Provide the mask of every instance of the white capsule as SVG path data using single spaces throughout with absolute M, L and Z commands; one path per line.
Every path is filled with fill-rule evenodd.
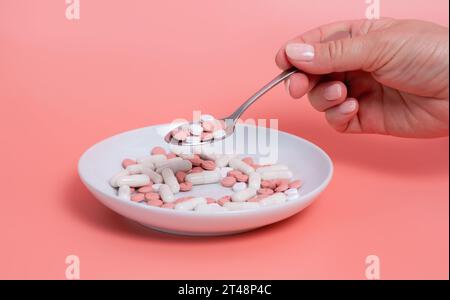
M 127 170 L 122 170 L 116 174 L 109 180 L 109 184 L 113 187 L 118 187 L 117 180 L 123 177 L 130 175 Z
M 241 160 L 242 159 L 236 158 L 234 158 L 229 161 L 229 166 L 242 172 L 248 175 L 256 171 L 255 170 L 252 166 L 251 166 Z
M 154 164 L 162 162 L 167 160 L 167 158 L 165 155 L 161 154 L 157 154 L 155 155 L 148 156 L 142 157 L 137 159 L 137 163 L 142 164 L 153 169 L 155 168 Z
M 194 185 L 199 185 L 217 183 L 222 179 L 220 173 L 220 171 L 216 170 L 212 170 L 214 171 L 205 171 L 197 173 L 188 174 L 185 179 L 186 182 L 190 182 Z
M 174 209 L 179 210 L 187 211 L 192 210 L 194 210 L 198 205 L 205 204 L 207 203 L 206 199 L 202 197 L 196 197 L 176 204 L 174 208 Z
M 299 194 L 297 193 L 298 194 L 288 195 L 287 197 L 287 201 L 293 201 L 298 199 L 299 198 Z
M 214 139 L 219 139 L 217 140 L 223 139 L 226 135 L 226 134 L 225 130 L 221 129 L 214 131 L 213 134 Z
M 283 193 L 276 193 L 263 199 L 258 202 L 262 205 L 260 206 L 268 206 L 272 205 L 279 204 L 286 202 L 287 198 L 285 194 Z
M 285 165 L 277 164 L 276 165 L 260 167 L 256 169 L 256 172 L 261 173 L 266 172 L 281 171 L 285 171 L 290 169 Z
M 215 120 L 214 116 L 206 114 L 204 114 L 200 116 L 200 121 L 203 122 L 211 122 Z
M 219 155 L 213 152 L 216 150 L 212 147 L 208 145 L 202 145 L 200 155 L 199 153 L 200 158 L 207 160 L 216 160 L 216 159 Z
M 248 186 L 255 189 L 259 189 L 261 186 L 261 176 L 259 173 L 255 172 L 251 173 L 250 173 L 248 181 Z
M 176 199 L 169 186 L 165 184 L 162 184 L 159 188 L 159 193 L 161 198 L 164 203 L 170 203 L 175 202 Z
M 223 178 L 227 177 L 229 172 L 234 170 L 233 168 L 229 167 L 221 167 L 220 170 L 221 177 Z
M 202 134 L 203 130 L 203 129 L 202 125 L 198 124 L 194 123 L 196 124 L 191 124 L 189 129 L 192 135 L 196 136 L 200 136 Z
M 229 210 L 232 211 L 236 211 L 247 210 L 256 209 L 260 207 L 260 204 L 257 202 L 225 202 L 223 206 Z
M 168 160 L 167 163 L 160 167 L 158 167 L 156 171 L 159 173 L 164 169 L 167 168 L 169 168 L 175 173 L 179 171 L 183 171 L 184 172 L 188 171 L 192 169 L 192 164 L 190 161 L 186 160 L 184 160 L 180 158 L 180 160 Z
M 216 203 L 212 203 L 210 204 L 199 204 L 199 205 L 195 207 L 195 211 L 200 212 L 205 212 L 210 213 L 226 211 L 227 209 L 224 207 L 223 207 Z
M 141 174 L 143 174 L 142 173 L 144 166 L 143 164 L 132 164 L 134 165 L 129 165 L 125 170 L 129 172 L 130 175 Z
M 233 185 L 232 190 L 235 192 L 239 192 L 246 189 L 247 188 L 247 184 L 243 182 L 238 182 Z
M 131 187 L 139 187 L 147 185 L 150 183 L 150 179 L 148 175 L 142 174 L 138 174 L 136 175 L 132 175 L 121 177 L 117 180 L 117 184 L 118 186 L 127 185 Z
M 155 162 L 155 166 L 158 170 L 158 168 L 163 168 L 167 166 L 169 164 L 173 164 L 175 162 L 184 160 L 180 157 L 174 157 L 176 158 L 167 159 L 169 160 Z
M 217 167 L 225 167 L 229 165 L 230 160 L 236 157 L 235 155 L 227 154 L 226 154 L 218 156 L 215 160 L 215 163 Z
M 159 192 L 161 187 L 163 184 L 161 183 L 156 183 L 158 184 L 153 184 L 152 186 L 152 190 L 157 193 Z
M 284 192 L 287 196 L 291 196 L 298 195 L 298 190 L 294 188 L 290 188 L 292 189 L 289 189 Z
M 174 194 L 179 193 L 180 189 L 180 186 L 176 177 L 175 176 L 174 172 L 170 168 L 166 168 L 161 171 L 161 174 L 164 180 L 164 183 L 169 186 L 171 190 Z
M 163 181 L 163 179 L 161 175 L 157 173 L 153 170 L 150 168 L 144 167 L 142 171 L 142 174 L 146 174 L 150 179 L 153 183 L 158 184 L 162 183 Z
M 119 187 L 118 192 L 118 197 L 123 200 L 130 201 L 131 195 L 131 190 L 129 186 L 127 185 L 123 185 Z
M 234 202 L 244 202 L 250 199 L 255 196 L 256 196 L 257 192 L 257 190 L 253 188 L 247 188 L 232 195 L 232 196 L 231 200 Z
M 261 173 L 261 176 L 262 180 L 266 180 L 283 179 L 290 179 L 293 177 L 293 173 L 290 171 L 286 171 L 286 170 L 284 171 L 273 171 L 265 172 Z

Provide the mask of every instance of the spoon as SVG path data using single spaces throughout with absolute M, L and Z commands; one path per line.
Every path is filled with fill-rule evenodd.
M 166 135 L 165 140 L 168 143 L 183 146 L 194 146 L 213 143 L 224 139 L 230 136 L 234 133 L 236 124 L 241 115 L 257 100 L 267 92 L 280 83 L 289 77 L 293 74 L 299 72 L 298 68 L 293 67 L 284 71 L 264 86 L 259 90 L 251 97 L 247 100 L 239 107 L 229 116 L 217 121 L 222 121 L 225 125 L 223 130 L 219 130 L 219 134 L 214 134 L 214 137 L 209 140 L 203 141 L 199 139 L 189 139 L 181 140 L 177 139 L 173 136 L 173 132 L 178 130 L 181 131 L 197 123 L 192 122 L 181 125 L 170 132 Z

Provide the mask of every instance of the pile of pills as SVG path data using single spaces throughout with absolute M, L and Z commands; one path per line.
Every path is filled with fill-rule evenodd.
M 213 116 L 209 115 L 201 115 L 198 121 L 190 124 L 186 124 L 179 127 L 175 129 L 171 132 L 171 137 L 178 142 L 182 142 L 190 144 L 197 144 L 201 142 L 206 142 L 214 140 L 219 140 L 223 139 L 226 135 L 226 124 L 224 120 L 216 120 Z
M 293 174 L 286 165 L 277 164 L 273 165 L 259 165 L 248 157 L 242 159 L 235 155 L 223 154 L 215 154 L 201 151 L 197 154 L 188 154 L 168 152 L 163 147 L 154 147 L 149 155 L 138 159 L 123 159 L 122 164 L 123 169 L 111 178 L 109 182 L 112 187 L 116 188 L 119 198 L 129 201 L 139 202 L 151 206 L 185 211 L 214 212 L 244 210 L 279 204 L 297 199 L 302 184 L 300 180 L 293 180 Z M 233 193 L 218 199 L 207 197 L 188 197 L 181 195 L 185 192 L 191 191 L 196 185 L 219 184 L 229 189 Z

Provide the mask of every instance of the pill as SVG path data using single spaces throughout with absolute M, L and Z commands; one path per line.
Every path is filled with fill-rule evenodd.
M 204 169 L 200 167 L 195 167 L 191 169 L 189 173 L 191 174 L 194 173 L 200 173 L 204 171 Z
M 220 169 L 220 173 L 222 178 L 228 177 L 228 172 L 232 171 L 233 169 L 229 167 L 221 167 Z
M 164 155 L 166 154 L 166 150 L 164 148 L 160 147 L 155 147 L 151 150 L 151 154 L 154 155 L 160 154 Z
M 247 187 L 246 183 L 242 182 L 237 182 L 239 183 L 234 184 L 232 188 L 234 192 L 238 192 L 246 189 Z
M 215 139 L 219 140 L 224 138 L 226 135 L 226 134 L 225 130 L 221 129 L 214 131 L 213 134 L 214 139 Z
M 302 181 L 300 180 L 296 180 L 289 183 L 289 188 L 292 189 L 299 189 L 302 185 Z
M 125 170 L 129 172 L 130 175 L 141 174 L 143 174 L 142 173 L 144 166 L 145 165 L 139 164 L 133 164 L 128 166 L 127 166 Z
M 200 117 L 200 121 L 203 122 L 211 122 L 215 121 L 215 120 L 214 116 L 207 114 L 202 114 Z
M 151 168 L 152 169 L 154 169 L 156 163 L 160 163 L 167 160 L 167 159 L 166 155 L 161 154 L 159 155 L 154 155 L 142 157 L 137 160 L 138 163 Z
M 162 184 L 161 183 L 157 183 L 152 185 L 153 192 L 157 192 L 158 193 Z
M 242 159 L 243 162 L 251 166 L 252 164 L 253 166 L 254 162 L 252 158 L 250 157 L 246 157 Z
M 201 136 L 199 137 L 201 137 L 201 141 L 209 141 L 213 140 L 214 136 L 212 133 L 208 132 L 202 132 Z
M 175 210 L 184 210 L 182 211 L 194 210 L 198 205 L 207 203 L 206 199 L 202 197 L 196 197 L 185 201 L 184 201 L 175 205 Z
M 187 192 L 191 190 L 192 190 L 193 186 L 192 183 L 188 182 L 183 182 L 179 184 L 180 186 L 180 191 L 183 192 Z
M 288 179 L 276 179 L 278 180 L 274 180 L 274 183 L 277 187 L 281 185 L 289 185 L 290 180 Z
M 162 178 L 163 176 L 164 182 L 167 186 L 168 185 L 172 192 L 172 193 L 176 193 L 175 194 L 180 192 L 180 186 L 176 177 L 175 176 L 174 172 L 170 168 L 166 168 L 161 171 Z
M 233 187 L 233 186 L 236 182 L 236 178 L 234 177 L 229 176 L 224 178 L 221 181 L 221 185 L 225 187 Z
M 131 195 L 130 187 L 126 185 L 123 185 L 119 187 L 118 192 L 118 197 L 123 200 L 130 201 Z
M 231 201 L 231 196 L 224 196 L 219 199 L 217 201 L 218 204 L 223 206 L 226 203 Z
M 150 183 L 150 177 L 144 174 L 138 174 L 136 175 L 130 175 L 122 177 L 120 177 L 117 181 L 117 185 L 119 186 L 123 185 L 127 185 L 130 187 L 139 187 L 147 185 Z
M 174 153 L 170 153 L 166 155 L 167 159 L 172 159 L 177 157 L 178 156 Z
M 131 201 L 138 202 L 144 201 L 145 199 L 145 194 L 141 193 L 136 193 L 132 195 L 131 196 Z
M 163 201 L 159 200 L 151 200 L 147 201 L 147 204 L 150 206 L 161 207 L 163 205 Z
M 186 182 L 190 182 L 194 185 L 198 185 L 207 184 L 217 183 L 221 180 L 221 176 L 219 171 L 217 170 L 213 170 L 215 171 L 205 171 L 197 173 L 191 173 L 186 176 Z
M 164 203 L 170 203 L 175 201 L 175 198 L 173 193 L 169 186 L 166 184 L 162 184 L 159 189 L 159 194 Z
M 150 193 L 145 193 L 144 198 L 145 196 L 145 199 L 149 201 L 152 200 L 156 200 L 160 199 L 160 197 L 159 193 L 153 192 L 148 192 Z
M 243 175 L 243 173 L 237 170 L 232 169 L 232 171 L 228 172 L 228 176 L 231 176 L 237 178 L 239 176 Z
M 275 190 L 275 192 L 283 192 L 289 189 L 289 188 L 288 184 L 284 183 L 280 183 L 282 184 L 279 184 Z
M 266 172 L 281 171 L 285 171 L 290 169 L 287 166 L 279 164 L 275 164 L 277 165 L 266 166 L 257 168 L 256 171 L 256 172 L 261 173 Z
M 158 161 L 154 163 L 155 167 L 158 168 L 164 168 L 166 165 L 175 163 L 176 162 L 184 160 L 180 157 L 176 157 L 168 160 L 167 159 L 163 161 Z
M 152 184 L 149 184 L 149 185 L 141 187 L 137 190 L 140 193 L 146 193 L 153 192 L 153 189 Z
M 268 206 L 272 205 L 279 204 L 286 202 L 287 198 L 287 196 L 283 193 L 276 193 L 263 199 L 259 202 L 262 206 Z
M 187 197 L 178 198 L 174 203 L 175 204 L 176 204 L 189 200 L 193 198 L 194 198 L 196 197 L 189 196 Z
M 261 186 L 261 176 L 259 173 L 255 172 L 251 173 L 250 174 L 248 177 L 248 186 L 255 189 L 259 189 Z
M 244 202 L 253 197 L 256 196 L 257 192 L 257 190 L 253 188 L 247 188 L 243 190 L 237 192 L 233 195 L 231 200 L 234 202 Z
M 261 174 L 261 178 L 264 180 L 283 179 L 289 179 L 293 177 L 293 175 L 291 171 L 283 170 L 285 171 L 274 171 L 262 172 Z
M 232 211 L 236 211 L 247 210 L 256 209 L 260 207 L 260 206 L 259 202 L 225 202 L 223 206 L 229 210 Z
M 191 124 L 189 129 L 191 134 L 195 136 L 200 136 L 203 131 L 203 128 L 201 124 Z
M 247 175 L 244 174 L 236 176 L 236 178 L 238 182 L 248 182 L 249 176 Z
M 257 193 L 260 195 L 270 195 L 274 194 L 274 191 L 272 189 L 266 188 L 260 188 L 262 189 L 258 189 Z
M 185 172 L 192 169 L 192 163 L 188 160 L 184 160 L 180 158 L 182 160 L 177 160 L 177 158 L 173 158 L 175 159 L 168 160 L 167 163 L 157 169 L 156 171 L 159 173 L 164 169 L 166 168 L 170 168 L 175 173 L 179 171 L 185 171 Z
M 200 156 L 195 154 L 193 158 L 188 160 L 192 163 L 192 165 L 196 167 L 201 166 L 202 162 L 203 164 L 203 159 L 200 158 Z
M 283 192 L 288 196 L 293 195 L 298 195 L 298 190 L 295 188 L 291 188 Z
M 206 197 L 207 203 L 208 204 L 216 203 L 216 200 L 215 199 L 210 197 Z
M 273 182 L 269 180 L 262 180 L 261 183 L 261 187 L 263 188 L 274 189 L 276 188 L 276 184 Z
M 172 136 L 175 140 L 180 141 L 185 141 L 188 136 L 189 136 L 189 132 L 188 132 L 184 130 L 178 130 L 174 132 L 172 132 Z
M 144 174 L 148 176 L 153 183 L 158 184 L 162 183 L 163 181 L 163 177 L 159 174 L 153 170 L 149 168 L 145 167 L 142 170 L 142 174 Z
M 237 158 L 234 158 L 229 161 L 230 168 L 231 167 L 240 171 L 246 174 L 247 175 L 252 174 L 250 173 L 255 172 L 254 168 L 247 164 L 241 160 Z
M 121 171 L 117 173 L 109 180 L 109 184 L 113 187 L 118 187 L 117 180 L 123 177 L 130 175 L 127 170 L 121 170 Z
M 174 209 L 175 205 L 174 203 L 164 203 L 161 207 L 161 208 L 170 209 Z
M 210 213 L 226 211 L 227 210 L 226 208 L 219 205 L 220 204 L 213 203 L 211 204 L 200 204 L 194 208 L 196 212 L 201 212 Z
M 207 160 L 202 162 L 201 167 L 206 170 L 213 170 L 217 167 L 216 166 L 215 162 L 210 160 Z
M 180 171 L 176 172 L 175 176 L 177 179 L 179 183 L 181 183 L 185 181 L 186 174 L 187 173 L 183 171 Z
M 131 159 L 124 159 L 122 162 L 122 166 L 125 170 L 128 166 L 135 164 L 136 164 L 136 161 L 135 161 Z
M 234 156 L 236 155 L 222 154 L 224 155 L 219 155 L 215 160 L 216 166 L 220 168 L 228 166 L 230 160 L 236 157 Z
M 209 121 L 204 121 L 202 124 L 203 129 L 205 134 L 209 134 L 209 133 L 214 131 L 214 126 L 213 122 Z
M 287 201 L 293 201 L 298 199 L 299 198 L 299 194 L 298 193 L 296 194 L 288 195 L 287 197 Z

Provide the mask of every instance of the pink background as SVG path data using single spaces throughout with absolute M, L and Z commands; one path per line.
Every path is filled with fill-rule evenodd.
M 247 117 L 279 119 L 281 129 L 308 139 L 324 148 L 335 162 L 335 177 L 326 192 L 305 211 L 283 222 L 245 234 L 216 238 L 194 238 L 170 236 L 146 230 L 133 224 L 99 204 L 80 182 L 76 170 L 78 158 L 92 144 L 115 133 L 149 125 L 168 122 L 178 117 L 189 118 L 195 108 L 220 116 L 227 113 L 279 71 L 273 62 L 276 51 L 285 40 L 317 25 L 343 19 L 364 18 L 365 0 L 285 0 L 208 1 L 81 0 L 81 19 L 73 22 L 65 19 L 65 0 L 0 0 L 0 110 L 2 171 L 0 180 L 2 184 L 0 216 L 0 278 L 65 278 L 65 256 L 76 253 L 81 259 L 81 278 L 214 279 L 364 279 L 365 257 L 371 254 L 379 255 L 381 262 L 381 277 L 385 279 L 444 279 L 449 277 L 449 230 L 448 139 L 426 140 L 410 140 L 379 136 L 353 136 L 338 134 L 328 127 L 322 115 L 312 110 L 305 99 L 296 101 L 289 98 L 280 86 L 248 111 Z M 381 2 L 383 16 L 424 19 L 448 25 L 448 0 L 385 0 Z

